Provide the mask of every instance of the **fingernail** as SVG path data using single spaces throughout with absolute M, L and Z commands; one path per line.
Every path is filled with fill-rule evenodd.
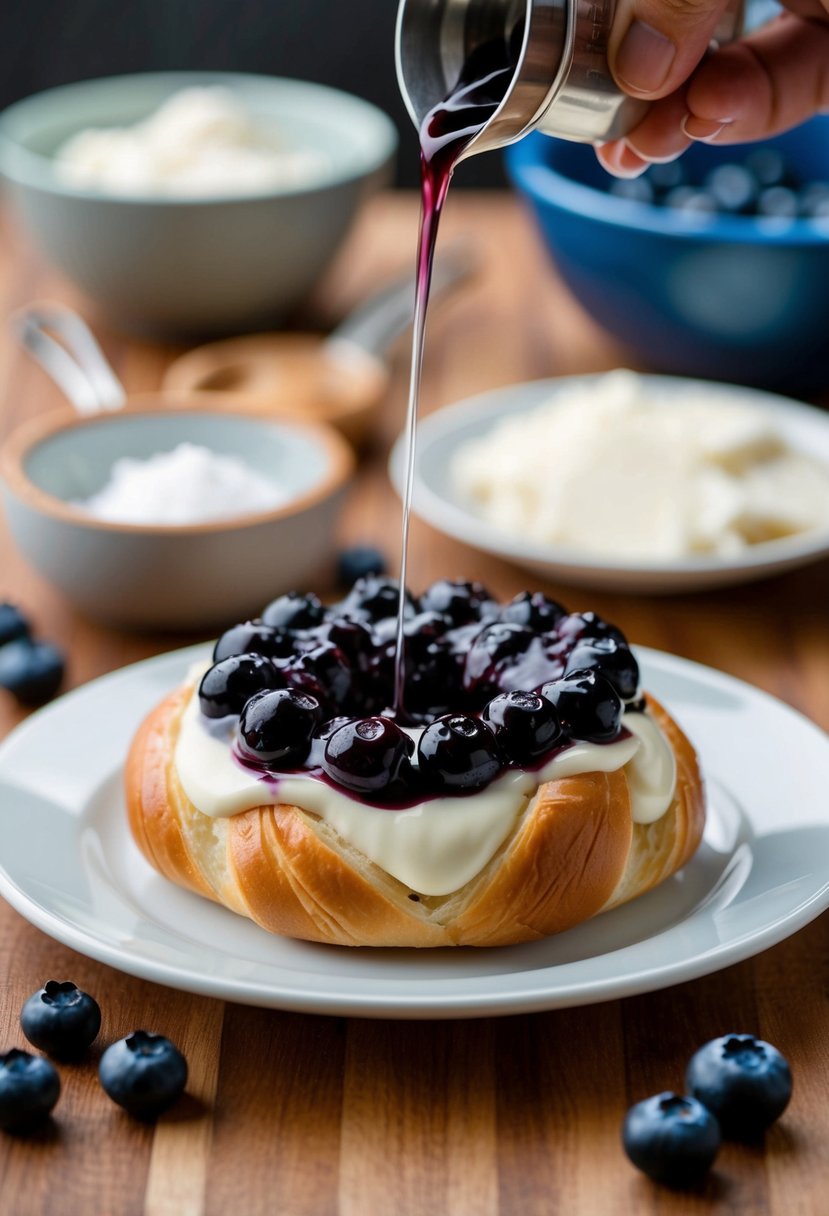
M 625 86 L 637 92 L 650 93 L 658 91 L 667 79 L 676 55 L 676 48 L 673 42 L 651 26 L 641 21 L 634 21 L 623 38 L 616 57 L 616 74 Z
M 659 156 L 644 152 L 639 149 L 632 140 L 627 139 L 627 143 L 634 154 L 644 160 L 649 164 L 669 164 L 680 158 L 689 145 L 685 142 L 681 148 L 665 155 Z
M 617 176 L 631 179 L 639 176 L 646 171 L 648 166 L 639 155 L 630 149 L 625 144 L 621 143 L 604 154 L 605 167 Z
M 693 140 L 701 142 L 713 142 L 728 125 L 728 120 L 709 120 L 700 118 L 689 113 L 682 121 L 681 128 L 686 135 Z

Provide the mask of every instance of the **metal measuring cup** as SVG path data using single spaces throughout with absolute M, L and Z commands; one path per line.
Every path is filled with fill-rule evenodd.
M 650 104 L 623 93 L 615 84 L 608 65 L 607 49 L 617 0 L 400 0 L 396 36 L 397 79 L 409 113 L 418 130 L 428 112 L 451 92 L 472 49 L 491 40 L 503 40 L 512 49 L 517 67 L 501 106 L 465 149 L 461 158 L 512 143 L 534 130 L 577 142 L 602 143 L 624 136 L 638 124 Z M 730 0 L 714 36 L 719 45 L 733 40 L 742 30 L 743 0 Z

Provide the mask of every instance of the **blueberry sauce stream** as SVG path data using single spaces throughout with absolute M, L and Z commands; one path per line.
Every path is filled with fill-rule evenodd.
M 405 656 L 404 651 L 404 619 L 408 566 L 408 543 L 413 491 L 416 445 L 416 427 L 421 385 L 427 313 L 435 249 L 442 210 L 455 167 L 470 144 L 494 114 L 504 99 L 515 69 L 514 52 L 505 40 L 493 40 L 480 45 L 470 54 L 453 91 L 426 115 L 420 130 L 421 158 L 421 216 L 418 249 L 410 384 L 405 432 L 406 471 L 402 524 L 400 582 L 395 655 L 394 710 L 399 719 L 404 719 Z

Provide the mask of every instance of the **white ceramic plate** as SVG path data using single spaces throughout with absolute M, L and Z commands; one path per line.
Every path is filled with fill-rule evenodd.
M 495 1015 L 584 1004 L 661 988 L 720 969 L 776 943 L 809 922 L 829 904 L 829 826 L 822 792 L 829 788 L 829 739 L 808 721 L 763 693 L 719 673 L 652 651 L 639 651 L 645 685 L 670 706 L 701 752 L 710 790 L 709 824 L 699 852 L 684 871 L 641 899 L 557 937 L 537 943 L 489 950 L 353 950 L 274 938 L 240 917 L 166 882 L 146 864 L 128 834 L 121 790 L 123 757 L 141 716 L 184 677 L 190 664 L 208 653 L 202 646 L 153 659 L 95 681 L 34 715 L 0 747 L 0 892 L 18 911 L 48 934 L 81 952 L 129 973 L 196 993 L 259 1005 L 326 1014 L 419 1018 Z
M 829 526 L 799 536 L 759 544 L 734 557 L 700 557 L 672 562 L 639 563 L 617 562 L 573 549 L 522 540 L 499 531 L 477 514 L 474 507 L 454 488 L 451 467 L 455 452 L 468 441 L 485 435 L 500 419 L 525 413 L 552 399 L 563 384 L 581 381 L 590 384 L 597 376 L 531 382 L 507 387 L 456 403 L 427 416 L 418 426 L 413 510 L 436 529 L 478 549 L 500 556 L 543 576 L 577 585 L 627 592 L 668 593 L 699 590 L 758 579 L 829 556 Z M 791 447 L 823 461 L 829 469 L 829 413 L 779 396 L 737 386 L 669 377 L 645 376 L 646 392 L 656 394 L 668 409 L 672 400 L 691 391 L 715 400 L 725 409 L 740 402 L 769 410 L 776 426 Z M 391 479 L 402 497 L 405 458 L 402 436 L 394 447 L 390 463 Z

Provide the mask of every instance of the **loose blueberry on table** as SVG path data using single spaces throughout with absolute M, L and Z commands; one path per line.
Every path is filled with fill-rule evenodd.
M 153 1119 L 170 1107 L 183 1093 L 187 1082 L 188 1070 L 185 1058 L 167 1037 L 138 1030 L 108 1047 L 101 1058 L 99 1069 L 99 1077 L 102 1087 L 110 1098 L 133 1116 L 143 1119 Z
M 701 1181 L 713 1164 L 721 1145 L 721 1133 L 716 1118 L 695 1098 L 664 1092 L 635 1104 L 628 1112 L 623 1125 L 622 1138 L 625 1151 L 632 1163 L 654 1181 L 678 1188 L 690 1187 Z
M 263 774 L 303 771 L 371 803 L 402 807 L 424 798 L 478 791 L 508 769 L 541 767 L 551 756 L 576 741 L 611 742 L 621 735 L 625 707 L 641 710 L 638 666 L 621 631 L 593 613 L 571 613 L 542 594 L 522 593 L 503 606 L 479 583 L 441 578 L 418 597 L 405 595 L 403 643 L 405 681 L 402 705 L 395 706 L 395 659 L 399 589 L 396 581 L 374 573 L 359 578 L 342 601 L 327 608 L 313 595 L 285 594 L 264 609 L 263 618 L 233 626 L 217 641 L 213 664 L 200 683 L 199 704 L 204 717 L 232 724 L 236 759 Z
M 17 698 L 23 705 L 36 706 L 49 700 L 58 690 L 63 679 L 65 666 L 63 657 L 54 645 L 32 639 L 29 622 L 17 607 L 7 602 L 0 602 L 0 686 Z
M 792 1077 L 787 1061 L 775 1047 L 749 1034 L 729 1034 L 705 1044 L 693 1056 L 687 1069 L 686 1082 L 689 1091 L 717 1117 L 724 1135 L 741 1140 L 758 1136 L 780 1116 L 788 1105 L 792 1092 Z
M 22 1030 L 28 1040 L 37 1048 L 58 1059 L 74 1059 L 83 1054 L 97 1036 L 101 1023 L 101 1011 L 96 1001 L 88 994 L 79 990 L 74 983 L 50 980 L 45 986 L 31 996 L 23 1006 L 20 1017 Z
M 56 1104 L 60 1093 L 60 1080 L 56 1069 L 48 1060 L 17 1049 L 13 1049 L 0 1056 L 0 1130 L 18 1132 L 33 1130 L 45 1120 Z

